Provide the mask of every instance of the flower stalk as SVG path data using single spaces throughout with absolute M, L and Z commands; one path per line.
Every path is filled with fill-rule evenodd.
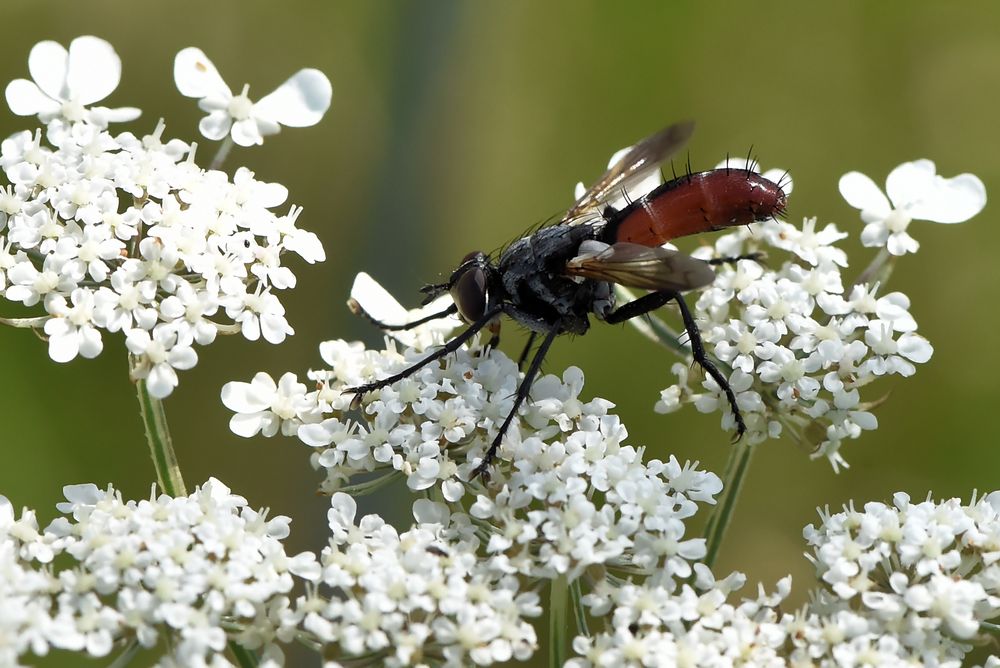
M 150 393 L 145 379 L 138 379 L 136 383 L 136 391 L 146 435 L 157 476 L 158 486 L 167 494 L 173 497 L 183 496 L 187 493 L 170 433 L 162 400 L 153 397 Z M 134 374 L 135 357 L 130 355 L 130 365 Z
M 733 445 L 726 466 L 723 478 L 723 490 L 716 506 L 710 516 L 704 532 L 706 540 L 706 555 L 703 562 L 709 567 L 713 566 L 720 550 L 727 529 L 731 521 L 739 495 L 748 473 L 753 452 L 755 447 L 743 439 Z
M 552 580 L 550 586 L 549 609 L 549 665 L 554 668 L 563 666 L 566 661 L 569 635 L 568 622 L 568 609 L 570 589 L 566 575 L 562 574 Z

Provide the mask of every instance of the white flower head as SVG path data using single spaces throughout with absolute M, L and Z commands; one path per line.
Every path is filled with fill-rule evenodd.
M 141 114 L 139 109 L 128 107 L 113 109 L 102 107 L 88 107 L 110 95 L 117 88 L 121 74 L 121 60 L 110 44 L 104 40 L 93 36 L 82 36 L 73 40 L 68 49 L 53 41 L 42 41 L 35 45 L 30 52 L 28 66 L 33 80 L 18 79 L 9 83 L 6 89 L 6 99 L 13 113 L 22 116 L 37 115 L 41 121 L 46 123 L 56 118 L 62 118 L 70 122 L 85 121 L 99 127 L 106 127 L 108 122 L 123 122 L 133 120 Z
M 22 80 L 10 84 L 6 93 L 16 113 L 37 113 L 47 126 L 18 133 L 0 143 L 0 168 L 11 185 L 0 188 L 0 296 L 46 312 L 29 324 L 48 335 L 50 357 L 58 363 L 102 353 L 102 330 L 126 333 L 130 351 L 137 356 L 133 377 L 146 378 L 157 397 L 167 396 L 178 383 L 177 370 L 191 368 L 198 360 L 193 346 L 211 345 L 219 332 L 279 343 L 293 333 L 279 295 L 297 282 L 285 259 L 292 252 L 312 263 L 326 258 L 317 236 L 296 226 L 302 208 L 292 205 L 283 214 L 273 210 L 287 202 L 287 187 L 256 179 L 252 171 L 239 167 L 232 175 L 195 164 L 195 145 L 167 137 L 162 119 L 149 135 L 113 134 L 106 129 L 108 121 L 135 117 L 130 111 L 85 107 L 109 94 L 119 82 L 121 62 L 109 44 L 92 36 L 74 39 L 68 50 L 50 41 L 33 48 L 29 63 L 34 82 Z M 274 104 L 294 96 L 286 91 Z
M 986 203 L 985 185 L 973 174 L 966 173 L 947 179 L 937 174 L 933 161 L 922 159 L 898 165 L 889 175 L 886 181 L 886 196 L 870 178 L 856 171 L 847 173 L 840 179 L 839 190 L 848 203 L 861 211 L 861 218 L 866 224 L 861 236 L 863 244 L 870 247 L 885 247 L 893 256 L 916 252 L 920 244 L 908 234 L 907 229 L 911 220 L 924 220 L 942 223 L 958 223 L 966 221 L 980 212 Z
M 200 132 L 209 139 L 220 140 L 230 134 L 234 142 L 242 146 L 262 145 L 264 137 L 278 133 L 282 125 L 290 127 L 306 127 L 318 123 L 330 106 L 332 87 L 326 76 L 317 69 L 302 69 L 287 80 L 274 91 L 255 103 L 248 96 L 248 84 L 238 95 L 234 95 L 213 64 L 200 49 L 189 47 L 180 51 L 175 58 L 174 71 L 175 82 L 180 92 L 187 97 L 199 98 L 199 108 L 210 113 L 199 124 Z

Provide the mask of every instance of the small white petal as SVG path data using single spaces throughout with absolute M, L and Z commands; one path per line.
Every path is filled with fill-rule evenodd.
M 28 61 L 29 72 L 32 78 L 43 92 L 50 97 L 56 99 L 66 99 L 66 82 L 68 67 L 68 52 L 61 44 L 48 40 L 37 43 L 31 50 Z
M 933 348 L 929 341 L 921 336 L 916 334 L 906 333 L 901 336 L 898 341 L 898 347 L 899 353 L 908 359 L 917 363 L 926 363 L 931 357 L 933 353 Z
M 326 427 L 327 422 L 338 422 L 339 427 L 339 422 L 335 420 L 330 420 L 320 423 L 299 425 L 297 432 L 297 437 L 307 445 L 314 447 L 320 447 L 328 445 L 333 442 L 334 433 Z
M 256 413 L 250 414 L 240 413 L 233 416 L 230 420 L 229 426 L 231 431 L 235 434 L 242 437 L 247 438 L 253 437 L 260 432 L 263 426 L 262 413 Z
M 985 206 L 987 199 L 985 185 L 976 175 L 965 173 L 949 179 L 938 177 L 923 195 L 922 199 L 916 204 L 909 208 L 908 212 L 913 218 L 941 223 L 958 223 L 966 221 L 979 213 Z
M 269 408 L 274 398 L 275 390 L 257 383 L 229 382 L 222 387 L 221 398 L 224 405 L 231 410 L 241 413 L 251 413 L 261 411 Z M 258 372 L 257 376 L 262 375 Z
M 227 99 L 232 98 L 232 92 L 220 75 L 214 65 L 200 49 L 193 47 L 189 47 L 181 50 L 175 57 L 174 68 L 174 77 L 178 90 L 187 97 L 200 98 L 211 96 L 220 97 Z
M 56 362 L 63 363 L 69 362 L 76 357 L 79 351 L 79 340 L 75 333 L 70 334 L 52 335 L 49 339 L 49 355 L 52 360 Z
M 888 200 L 875 183 L 867 176 L 859 172 L 853 171 L 842 176 L 839 182 L 839 189 L 842 196 L 852 207 L 884 216 L 889 214 L 891 208 Z
M 69 48 L 68 71 L 66 77 L 66 84 L 76 101 L 83 105 L 89 105 L 105 98 L 115 90 L 120 82 L 121 68 L 121 60 L 110 44 L 105 40 L 92 36 L 82 36 L 73 40 Z
M 851 420 L 863 430 L 870 431 L 877 429 L 878 425 L 877 417 L 872 413 L 865 411 L 856 411 L 851 413 Z
M 306 127 L 318 123 L 330 106 L 332 94 L 332 87 L 327 77 L 317 69 L 302 69 L 287 80 L 273 92 L 263 98 L 254 105 L 254 116 L 291 127 Z
M 211 140 L 216 141 L 222 140 L 229 134 L 232 122 L 231 117 L 224 111 L 216 111 L 203 118 L 199 123 L 199 130 L 203 136 Z
M 906 232 L 889 235 L 886 246 L 889 253 L 893 255 L 900 256 L 909 253 L 916 253 L 919 249 L 919 243 Z
M 83 358 L 92 359 L 98 356 L 103 351 L 103 344 L 99 330 L 93 327 L 88 326 L 80 330 L 79 336 L 79 353 Z
M 93 505 L 99 502 L 103 497 L 102 491 L 93 483 L 76 484 L 63 486 L 63 494 L 67 501 L 74 505 Z M 71 508 L 58 507 L 61 512 L 69 512 Z M 59 506 L 65 506 L 68 504 L 59 504 Z
M 105 121 L 119 123 L 132 121 L 141 116 L 141 109 L 133 107 L 122 107 L 116 108 L 94 107 L 90 109 L 93 112 L 100 112 Z
M 192 347 L 183 346 L 170 350 L 169 359 L 170 365 L 176 369 L 185 370 L 192 368 L 197 364 L 198 359 L 196 351 Z
M 902 208 L 920 201 L 928 190 L 933 188 L 936 175 L 936 169 L 933 161 L 922 159 L 901 164 L 892 170 L 886 180 L 886 191 L 895 208 Z
M 263 144 L 263 137 L 254 118 L 248 118 L 234 122 L 231 129 L 232 137 L 236 144 L 244 147 Z
M 9 83 L 5 92 L 7 103 L 13 113 L 20 116 L 28 116 L 43 113 L 57 113 L 61 107 L 60 103 L 46 95 L 34 82 L 23 79 L 16 79 Z
M 173 368 L 167 364 L 156 364 L 150 371 L 146 380 L 147 388 L 152 396 L 159 399 L 167 397 L 178 383 L 177 375 Z
M 367 273 L 361 272 L 356 276 L 349 296 L 369 315 L 383 323 L 398 324 L 407 322 L 408 314 L 406 310 L 395 298 Z

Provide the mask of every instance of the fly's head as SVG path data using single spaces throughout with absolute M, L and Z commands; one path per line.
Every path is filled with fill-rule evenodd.
M 482 319 L 485 314 L 490 301 L 491 277 L 493 269 L 487 256 L 483 253 L 476 251 L 468 254 L 459 266 L 452 274 L 448 283 L 450 293 L 458 309 L 459 316 L 466 322 L 470 324 Z

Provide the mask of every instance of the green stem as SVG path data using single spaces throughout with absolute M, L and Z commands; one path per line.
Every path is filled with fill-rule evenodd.
M 230 641 L 228 645 L 230 652 L 235 659 L 237 664 L 242 668 L 256 668 L 259 664 L 257 654 L 245 648 L 234 641 Z
M 359 496 L 371 493 L 394 481 L 402 478 L 402 475 L 393 470 L 387 471 L 380 471 L 377 476 L 368 480 L 350 485 L 346 485 L 335 490 L 352 496 Z
M 569 589 L 568 581 L 565 575 L 560 575 L 550 582 L 549 631 L 549 665 L 555 668 L 563 666 L 567 660 L 568 632 L 568 614 L 567 608 Z
M 145 379 L 140 379 L 135 382 L 140 406 L 140 412 L 145 428 L 146 435 L 157 476 L 158 483 L 163 492 L 174 497 L 183 496 L 187 494 L 176 454 L 174 450 L 162 401 L 149 394 Z M 134 359 L 130 354 L 130 366 L 134 369 Z
M 570 582 L 570 593 L 577 630 L 579 634 L 590 637 L 590 633 L 587 621 L 587 613 L 582 601 L 581 577 L 579 577 Z
M 212 161 L 209 169 L 214 170 L 220 169 L 234 145 L 234 142 L 231 135 L 227 135 L 225 139 L 224 139 Z
M 887 248 L 883 247 L 879 251 L 868 266 L 861 273 L 854 282 L 854 285 L 879 283 L 885 285 L 892 273 L 895 263 L 895 257 L 888 252 Z
M 707 551 L 704 562 L 707 566 L 712 567 L 718 555 L 726 531 L 731 521 L 737 500 L 749 468 L 754 446 L 742 441 L 736 443 L 733 447 L 726 465 L 723 481 L 724 485 L 721 497 L 709 520 L 704 532 L 707 543 Z
M 18 328 L 28 328 L 41 329 L 50 318 L 49 316 L 42 316 L 40 317 L 14 318 L 6 318 L 0 317 L 0 324 L 2 324 Z
M 141 646 L 137 640 L 132 640 L 126 647 L 114 660 L 107 668 L 123 668 L 128 665 L 139 651 Z

